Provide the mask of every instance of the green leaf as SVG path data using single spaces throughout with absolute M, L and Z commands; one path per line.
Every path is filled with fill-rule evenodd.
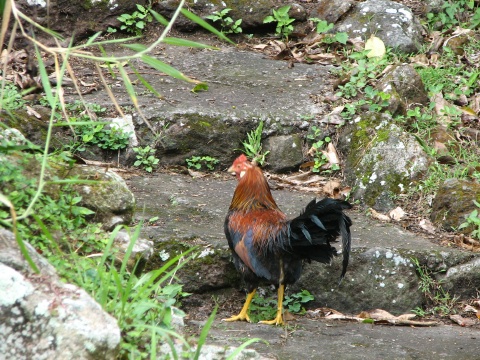
M 146 88 L 157 97 L 160 98 L 162 98 L 161 94 L 156 91 L 153 87 L 136 69 L 133 65 L 129 63 L 130 66 L 136 75 L 137 77 Z M 148 151 L 147 148 L 149 149 L 148 145 L 145 149 Z
M 270 15 L 266 17 L 263 21 L 263 23 L 268 23 L 276 21 L 274 17 Z
M 142 44 L 134 43 L 136 44 L 121 44 L 122 47 L 128 48 L 135 51 L 136 52 L 141 52 L 146 50 L 147 48 L 148 47 Z
M 335 38 L 336 41 L 342 44 L 346 44 L 346 43 L 348 39 L 348 34 L 345 32 L 338 32 L 340 33 L 336 33 L 334 38 Z
M 204 83 L 200 83 L 196 85 L 191 91 L 194 93 L 198 92 L 199 91 L 207 91 L 208 89 L 208 84 Z
M 194 360 L 196 360 L 200 359 L 200 355 L 202 346 L 205 344 L 208 333 L 209 332 L 215 318 L 216 313 L 218 309 L 218 306 L 216 306 L 209 317 L 207 321 L 203 327 L 200 335 L 198 340 L 197 347 L 194 357 Z
M 185 9 L 181 9 L 181 13 L 190 20 L 196 23 L 204 28 L 209 31 L 213 33 L 223 40 L 228 42 L 234 45 L 234 42 L 229 39 L 223 33 L 219 31 L 209 24 L 207 22 L 191 12 Z
M 181 46 L 197 48 L 202 48 L 215 50 L 219 50 L 219 48 L 205 44 L 200 43 L 193 41 L 188 40 L 179 38 L 166 37 L 163 42 L 167 44 L 177 46 Z
M 162 16 L 162 15 L 155 11 L 151 9 L 149 9 L 150 12 L 157 21 L 164 26 L 168 26 L 169 25 L 169 21 Z
M 131 99 L 135 107 L 139 106 L 138 105 L 138 100 L 135 91 L 131 82 L 123 66 L 119 66 L 118 68 L 121 76 L 123 80 L 125 88 Z
M 189 78 L 179 71 L 171 66 L 159 60 L 154 58 L 147 55 L 142 55 L 141 60 L 142 58 L 142 61 L 151 66 L 157 70 L 170 76 L 178 79 L 183 80 L 188 82 L 199 83 L 199 82 L 200 81 Z

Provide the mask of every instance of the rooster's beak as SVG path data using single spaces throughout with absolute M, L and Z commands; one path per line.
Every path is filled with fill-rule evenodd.
M 227 171 L 229 174 L 230 172 L 230 174 L 235 176 L 236 175 L 236 171 L 235 173 L 234 169 L 232 165 Z

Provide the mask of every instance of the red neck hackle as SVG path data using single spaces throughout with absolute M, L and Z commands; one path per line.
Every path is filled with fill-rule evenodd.
M 244 154 L 242 154 L 236 159 L 228 170 L 228 172 L 235 174 L 238 180 L 238 184 L 233 197 L 230 207 L 230 209 L 243 210 L 276 209 L 277 211 L 278 207 L 273 198 L 267 181 L 259 167 L 249 162 Z

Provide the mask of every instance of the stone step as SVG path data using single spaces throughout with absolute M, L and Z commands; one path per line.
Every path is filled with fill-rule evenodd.
M 305 288 L 315 296 L 315 305 L 331 307 L 343 312 L 352 313 L 378 308 L 397 314 L 407 312 L 425 304 L 426 299 L 419 287 L 421 280 L 416 270 L 415 259 L 439 280 L 443 281 L 442 286 L 452 296 L 458 296 L 462 299 L 473 299 L 480 284 L 480 257 L 471 252 L 438 245 L 420 235 L 411 233 L 393 224 L 379 223 L 357 210 L 352 210 L 347 213 L 353 219 L 352 234 L 352 255 L 346 277 L 339 287 L 337 283 L 340 275 L 341 258 L 334 259 L 331 265 L 313 263 L 305 265 L 302 278 L 290 288 L 293 292 Z M 158 216 L 158 222 L 153 226 L 146 226 L 142 235 L 154 241 L 156 249 L 165 258 L 170 257 L 192 245 L 199 245 L 201 255 L 177 274 L 184 283 L 184 290 L 193 293 L 203 293 L 231 287 L 241 287 L 239 277 L 231 263 L 230 254 L 223 230 L 223 223 L 237 180 L 212 175 L 195 179 L 186 175 L 167 173 L 158 173 L 148 177 L 134 177 L 127 181 L 137 200 L 137 219 L 148 219 Z M 284 190 L 273 190 L 273 195 L 281 209 L 290 217 L 295 217 L 314 196 L 313 193 Z M 156 268 L 164 264 L 159 255 L 153 255 L 154 262 L 147 266 Z

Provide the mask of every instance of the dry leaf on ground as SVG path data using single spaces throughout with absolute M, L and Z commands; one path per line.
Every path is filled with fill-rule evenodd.
M 394 220 L 398 221 L 402 219 L 406 214 L 402 208 L 401 207 L 397 207 L 389 212 L 389 217 Z
M 369 210 L 371 215 L 373 218 L 378 220 L 383 221 L 389 222 L 391 219 L 388 215 L 382 214 L 378 212 L 371 208 Z

